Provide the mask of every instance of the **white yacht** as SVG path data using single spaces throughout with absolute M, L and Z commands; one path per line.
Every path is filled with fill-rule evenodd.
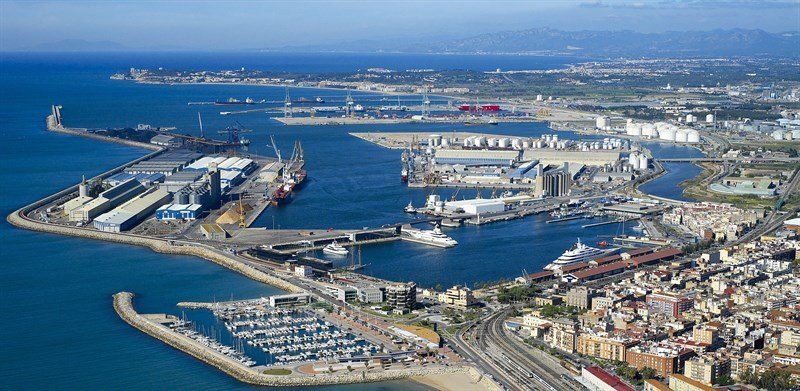
M 578 239 L 577 243 L 570 249 L 566 251 L 558 258 L 553 262 L 544 268 L 546 270 L 552 270 L 559 269 L 564 266 L 580 262 L 588 261 L 602 257 L 614 251 L 615 250 L 607 250 L 591 247 L 584 244 Z
M 344 256 L 348 255 L 349 251 L 344 247 L 340 245 L 335 241 L 327 245 L 323 249 L 323 253 L 333 255 Z
M 443 233 L 439 225 L 438 225 L 432 230 L 424 230 L 412 228 L 408 226 L 402 228 L 402 234 L 401 238 L 410 241 L 440 247 L 447 248 L 456 246 L 458 242 Z
M 417 211 L 415 207 L 413 206 L 411 202 L 409 202 L 409 204 L 404 208 L 404 212 L 406 213 L 413 214 L 417 213 Z

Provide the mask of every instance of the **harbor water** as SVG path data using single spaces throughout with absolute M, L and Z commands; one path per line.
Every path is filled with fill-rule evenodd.
M 355 131 L 423 130 L 440 133 L 455 130 L 535 136 L 549 131 L 544 124 L 502 124 L 490 127 L 468 127 L 449 125 L 401 125 L 377 128 L 358 126 L 285 127 L 261 113 L 221 117 L 219 107 L 186 105 L 191 101 L 211 101 L 230 97 L 283 100 L 283 88 L 235 86 L 145 85 L 109 80 L 108 75 L 132 67 L 231 68 L 240 66 L 330 72 L 354 70 L 364 65 L 404 68 L 436 68 L 519 69 L 559 67 L 567 60 L 517 57 L 476 57 L 459 59 L 435 56 L 346 56 L 335 62 L 329 55 L 309 55 L 236 57 L 144 55 L 37 54 L 4 56 L 0 61 L 0 153 L 2 157 L 0 208 L 3 214 L 92 175 L 142 155 L 144 151 L 119 145 L 45 132 L 43 123 L 51 104 L 62 104 L 66 125 L 96 128 L 134 126 L 140 123 L 177 127 L 181 133 L 199 134 L 196 112 L 201 111 L 206 131 L 217 131 L 238 121 L 255 131 L 243 135 L 252 141 L 251 153 L 272 154 L 266 140 L 271 133 L 287 157 L 296 138 L 303 141 L 310 179 L 292 203 L 279 209 L 270 209 L 257 221 L 260 226 L 315 229 L 376 227 L 409 219 L 401 210 L 410 201 L 419 206 L 430 190 L 410 190 L 400 182 L 399 151 L 385 149 L 346 134 Z M 5 321 L 0 372 L 8 388 L 88 389 L 92 388 L 219 389 L 246 387 L 208 366 L 145 335 L 123 323 L 112 310 L 111 294 L 124 290 L 138 293 L 135 303 L 139 311 L 179 314 L 178 301 L 207 301 L 254 298 L 279 292 L 199 258 L 157 254 L 142 248 L 22 231 L 3 224 L 0 228 L 4 266 L 0 275 L 2 290 L 0 313 Z M 363 248 L 364 272 L 389 279 L 412 280 L 424 286 L 480 283 L 537 271 L 580 238 L 589 244 L 618 233 L 621 228 L 613 225 L 582 229 L 580 220 L 548 225 L 543 214 L 520 220 L 445 230 L 460 243 L 456 248 L 443 250 L 400 241 Z M 653 191 L 669 197 L 676 182 L 664 182 L 672 172 L 690 175 L 692 165 L 682 164 L 651 185 Z M 328 388 L 366 390 L 424 388 L 408 381 Z M 293 98 L 323 96 L 330 100 L 343 99 L 344 93 L 331 90 L 290 89 Z M 676 146 L 676 153 L 691 153 L 695 150 Z M 354 94 L 357 99 L 375 99 L 374 95 Z

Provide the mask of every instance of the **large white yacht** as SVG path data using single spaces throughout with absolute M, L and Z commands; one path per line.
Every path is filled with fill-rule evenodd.
M 439 225 L 438 225 L 432 230 L 424 230 L 408 227 L 403 227 L 402 232 L 402 238 L 409 241 L 440 247 L 448 248 L 456 246 L 458 242 L 443 233 Z
M 546 270 L 552 270 L 559 269 L 567 265 L 568 265 L 580 262 L 588 261 L 602 257 L 614 251 L 615 250 L 607 250 L 591 247 L 584 244 L 578 239 L 577 243 L 570 249 L 566 251 L 558 258 L 553 262 L 544 268 Z
M 326 254 L 340 256 L 344 256 L 348 255 L 349 251 L 344 247 L 340 245 L 335 241 L 327 245 L 323 248 L 323 252 Z

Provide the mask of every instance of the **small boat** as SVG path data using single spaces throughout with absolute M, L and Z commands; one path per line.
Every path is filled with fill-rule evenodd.
M 344 247 L 340 245 L 335 241 L 327 245 L 323 249 L 324 254 L 344 256 L 348 255 L 349 251 Z
M 321 97 L 316 97 L 315 100 L 315 102 L 319 103 L 323 103 L 326 101 Z
M 409 204 L 404 208 L 404 212 L 406 213 L 413 214 L 417 213 L 417 211 L 415 207 L 414 208 L 411 202 L 409 202 Z

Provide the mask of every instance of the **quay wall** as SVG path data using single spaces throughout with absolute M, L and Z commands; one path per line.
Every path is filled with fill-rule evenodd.
M 483 380 L 478 372 L 468 367 L 446 367 L 393 370 L 389 370 L 381 372 L 365 372 L 357 371 L 340 374 L 292 375 L 281 376 L 263 374 L 232 359 L 162 325 L 150 320 L 135 311 L 133 304 L 133 294 L 129 292 L 121 292 L 113 295 L 113 305 L 116 312 L 126 323 L 143 332 L 216 368 L 242 382 L 256 385 L 269 386 L 310 386 L 340 384 L 347 384 L 395 380 L 443 374 L 462 374 L 470 376 L 475 381 Z

